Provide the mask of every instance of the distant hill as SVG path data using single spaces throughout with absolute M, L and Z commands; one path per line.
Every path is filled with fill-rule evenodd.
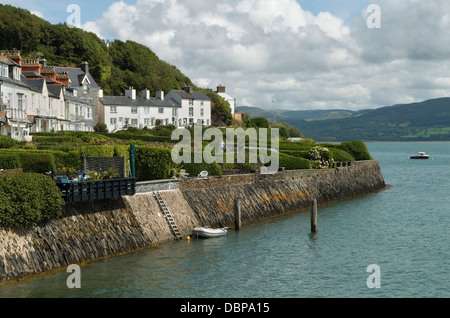
M 316 111 L 284 111 L 280 112 L 280 116 L 284 116 L 283 121 L 301 130 L 306 137 L 319 141 L 344 141 L 355 140 L 378 141 L 450 141 L 450 98 L 444 97 L 416 103 L 381 107 L 377 109 L 354 112 L 342 110 Z M 251 110 L 243 108 L 251 116 L 261 114 L 258 110 Z M 331 116 L 342 116 L 342 118 L 327 118 Z

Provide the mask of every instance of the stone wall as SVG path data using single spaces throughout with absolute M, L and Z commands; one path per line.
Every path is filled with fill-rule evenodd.
M 321 203 L 350 198 L 363 195 L 383 188 L 385 184 L 377 161 L 356 162 L 350 167 L 322 170 L 283 171 L 273 175 L 250 174 L 207 178 L 188 178 L 175 183 L 174 190 L 170 182 L 162 182 L 162 189 L 158 188 L 157 183 L 142 185 L 140 193 L 127 197 L 66 205 L 61 218 L 30 229 L 13 230 L 0 228 L 0 281 L 23 277 L 57 269 L 64 269 L 71 264 L 80 264 L 101 258 L 122 254 L 174 240 L 172 232 L 152 192 L 144 192 L 161 190 L 161 195 L 166 202 L 180 230 L 183 237 L 190 235 L 194 227 L 202 225 L 233 227 L 234 221 L 233 207 L 235 198 L 241 199 L 241 211 L 243 224 L 284 213 L 298 210 L 308 207 L 310 198 L 315 197 Z

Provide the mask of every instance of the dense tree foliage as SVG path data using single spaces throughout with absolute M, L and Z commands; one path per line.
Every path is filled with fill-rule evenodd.
M 89 62 L 91 72 L 97 82 L 104 90 L 106 95 L 121 95 L 127 87 L 132 86 L 140 92 L 142 89 L 169 91 L 187 85 L 193 85 L 190 79 L 174 66 L 162 61 L 147 47 L 132 41 L 123 42 L 118 40 L 108 42 L 101 39 L 96 34 L 63 24 L 54 25 L 24 10 L 8 5 L 0 5 L 0 50 L 20 50 L 23 58 L 46 58 L 48 65 L 75 67 L 85 61 Z

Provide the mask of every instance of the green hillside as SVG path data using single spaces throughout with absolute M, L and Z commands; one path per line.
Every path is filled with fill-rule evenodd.
M 365 110 L 357 112 L 347 111 L 295 111 L 283 112 L 278 116 L 284 116 L 283 121 L 301 130 L 306 137 L 319 141 L 346 141 L 355 140 L 378 141 L 450 141 L 450 98 L 438 98 L 417 103 L 388 106 L 372 110 Z M 261 114 L 257 109 L 244 108 L 243 111 L 256 115 Z M 328 116 L 345 116 L 341 118 L 326 119 Z M 271 113 L 267 118 L 273 118 Z
M 5 50 L 20 49 L 23 58 L 34 58 L 43 57 L 47 60 L 49 65 L 66 66 L 77 66 L 84 61 L 88 61 L 90 65 L 90 70 L 98 84 L 103 88 L 106 95 L 116 95 L 123 94 L 124 90 L 131 86 L 135 87 L 139 92 L 144 89 L 169 91 L 187 85 L 193 85 L 190 79 L 179 71 L 176 67 L 161 60 L 146 46 L 130 41 L 123 42 L 118 40 L 107 43 L 94 34 L 63 24 L 54 25 L 32 14 L 28 11 L 8 5 L 0 5 L 0 49 Z

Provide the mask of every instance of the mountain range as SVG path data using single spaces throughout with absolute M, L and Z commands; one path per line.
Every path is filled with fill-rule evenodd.
M 443 97 L 409 104 L 400 104 L 372 109 L 366 109 L 357 111 L 345 110 L 265 110 L 260 108 L 243 106 L 236 108 L 238 112 L 246 113 L 251 117 L 264 117 L 271 121 L 282 121 L 299 129 L 306 137 L 319 141 L 337 141 L 341 142 L 354 140 L 377 141 L 450 141 L 450 97 Z

